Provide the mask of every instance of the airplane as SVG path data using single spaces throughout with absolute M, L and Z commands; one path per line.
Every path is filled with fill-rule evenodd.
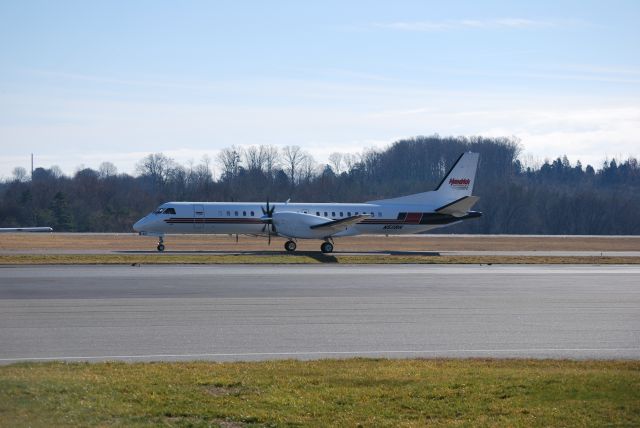
M 10 228 L 0 228 L 0 233 L 7 232 L 51 232 L 54 230 L 50 227 L 12 227 Z
M 469 210 L 480 198 L 472 195 L 479 157 L 478 153 L 466 152 L 459 157 L 439 184 L 434 190 L 390 199 L 377 200 L 360 203 L 271 203 L 267 200 L 265 206 L 258 202 L 231 203 L 225 202 L 167 202 L 135 223 L 133 229 L 143 235 L 158 237 L 157 251 L 165 251 L 164 236 L 168 234 L 220 234 L 266 236 L 270 245 L 272 235 L 288 238 L 283 247 L 289 252 L 295 251 L 297 239 L 313 239 L 324 240 L 320 248 L 323 253 L 331 253 L 334 249 L 334 238 L 366 234 L 378 235 L 423 233 L 432 229 L 456 224 L 469 219 L 480 217 L 483 213 Z

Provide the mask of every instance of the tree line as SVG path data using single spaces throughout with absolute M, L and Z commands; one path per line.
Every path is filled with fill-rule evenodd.
M 318 164 L 311 155 L 298 146 L 279 148 L 272 146 L 228 147 L 221 150 L 215 160 L 205 157 L 197 164 L 182 165 L 161 153 L 150 154 L 138 162 L 135 175 L 118 173 L 116 165 L 106 161 L 96 170 L 88 168 L 79 169 L 73 176 L 64 175 L 58 167 L 36 168 L 31 178 L 23 168 L 15 168 L 12 178 L 0 183 L 0 226 L 52 226 L 56 231 L 129 232 L 133 223 L 161 203 L 169 201 L 262 201 L 355 202 L 386 198 L 425 191 L 434 188 L 458 156 L 465 151 L 480 152 L 480 161 L 474 194 L 482 198 L 474 208 L 485 213 L 482 218 L 440 230 L 445 233 L 599 234 L 640 234 L 640 202 L 636 196 L 640 186 L 640 168 L 635 158 L 605 160 L 599 167 L 572 164 L 565 155 L 538 165 L 527 164 L 520 159 L 521 149 L 518 141 L 512 138 L 444 137 L 435 135 L 400 140 L 383 150 L 366 150 L 361 153 L 332 153 L 327 164 Z M 216 178 L 213 173 L 214 161 L 219 172 Z

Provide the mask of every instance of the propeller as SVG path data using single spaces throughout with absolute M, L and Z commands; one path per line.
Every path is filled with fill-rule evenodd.
M 267 197 L 266 207 L 261 207 L 263 214 L 261 220 L 264 224 L 262 231 L 263 234 L 267 230 L 268 238 L 268 246 L 271 242 L 271 236 L 272 232 L 277 233 L 272 217 L 275 209 L 275 206 L 270 207 L 269 199 Z

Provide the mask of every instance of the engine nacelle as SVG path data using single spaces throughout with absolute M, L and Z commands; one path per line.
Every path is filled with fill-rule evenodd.
M 316 225 L 332 221 L 332 219 L 324 217 L 308 214 L 296 212 L 284 212 L 275 212 L 272 216 L 272 220 L 278 234 L 288 237 L 295 238 L 321 239 L 327 236 L 327 231 L 310 229 L 310 227 Z

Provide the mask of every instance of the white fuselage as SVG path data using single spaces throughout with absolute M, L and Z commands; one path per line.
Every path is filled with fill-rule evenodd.
M 265 224 L 262 220 L 265 204 L 250 202 L 244 203 L 170 202 L 162 205 L 157 210 L 138 221 L 134 226 L 134 230 L 153 235 L 176 234 L 240 234 L 261 235 L 266 234 Z M 274 213 L 283 213 L 288 212 L 313 215 L 328 220 L 337 220 L 357 215 L 368 214 L 366 218 L 334 236 L 349 236 L 361 234 L 413 234 L 427 231 L 431 229 L 457 223 L 463 219 L 436 213 L 415 205 L 400 205 L 357 203 L 353 204 L 331 203 L 272 203 L 271 208 L 275 207 Z M 281 236 L 297 237 L 277 232 Z M 166 213 L 167 208 L 173 209 Z
M 457 223 L 467 219 L 480 217 L 481 213 L 469 210 L 479 199 L 472 194 L 479 154 L 467 152 L 460 156 L 435 190 L 388 199 L 369 201 L 365 203 L 261 203 L 257 202 L 237 203 L 211 202 L 169 202 L 162 205 L 156 210 L 134 224 L 133 229 L 143 234 L 159 236 L 158 251 L 164 251 L 163 238 L 164 234 L 227 234 L 274 235 L 290 238 L 285 245 L 287 251 L 295 251 L 295 239 L 321 239 L 325 241 L 321 248 L 322 252 L 331 252 L 333 248 L 332 238 L 365 234 L 414 234 Z

